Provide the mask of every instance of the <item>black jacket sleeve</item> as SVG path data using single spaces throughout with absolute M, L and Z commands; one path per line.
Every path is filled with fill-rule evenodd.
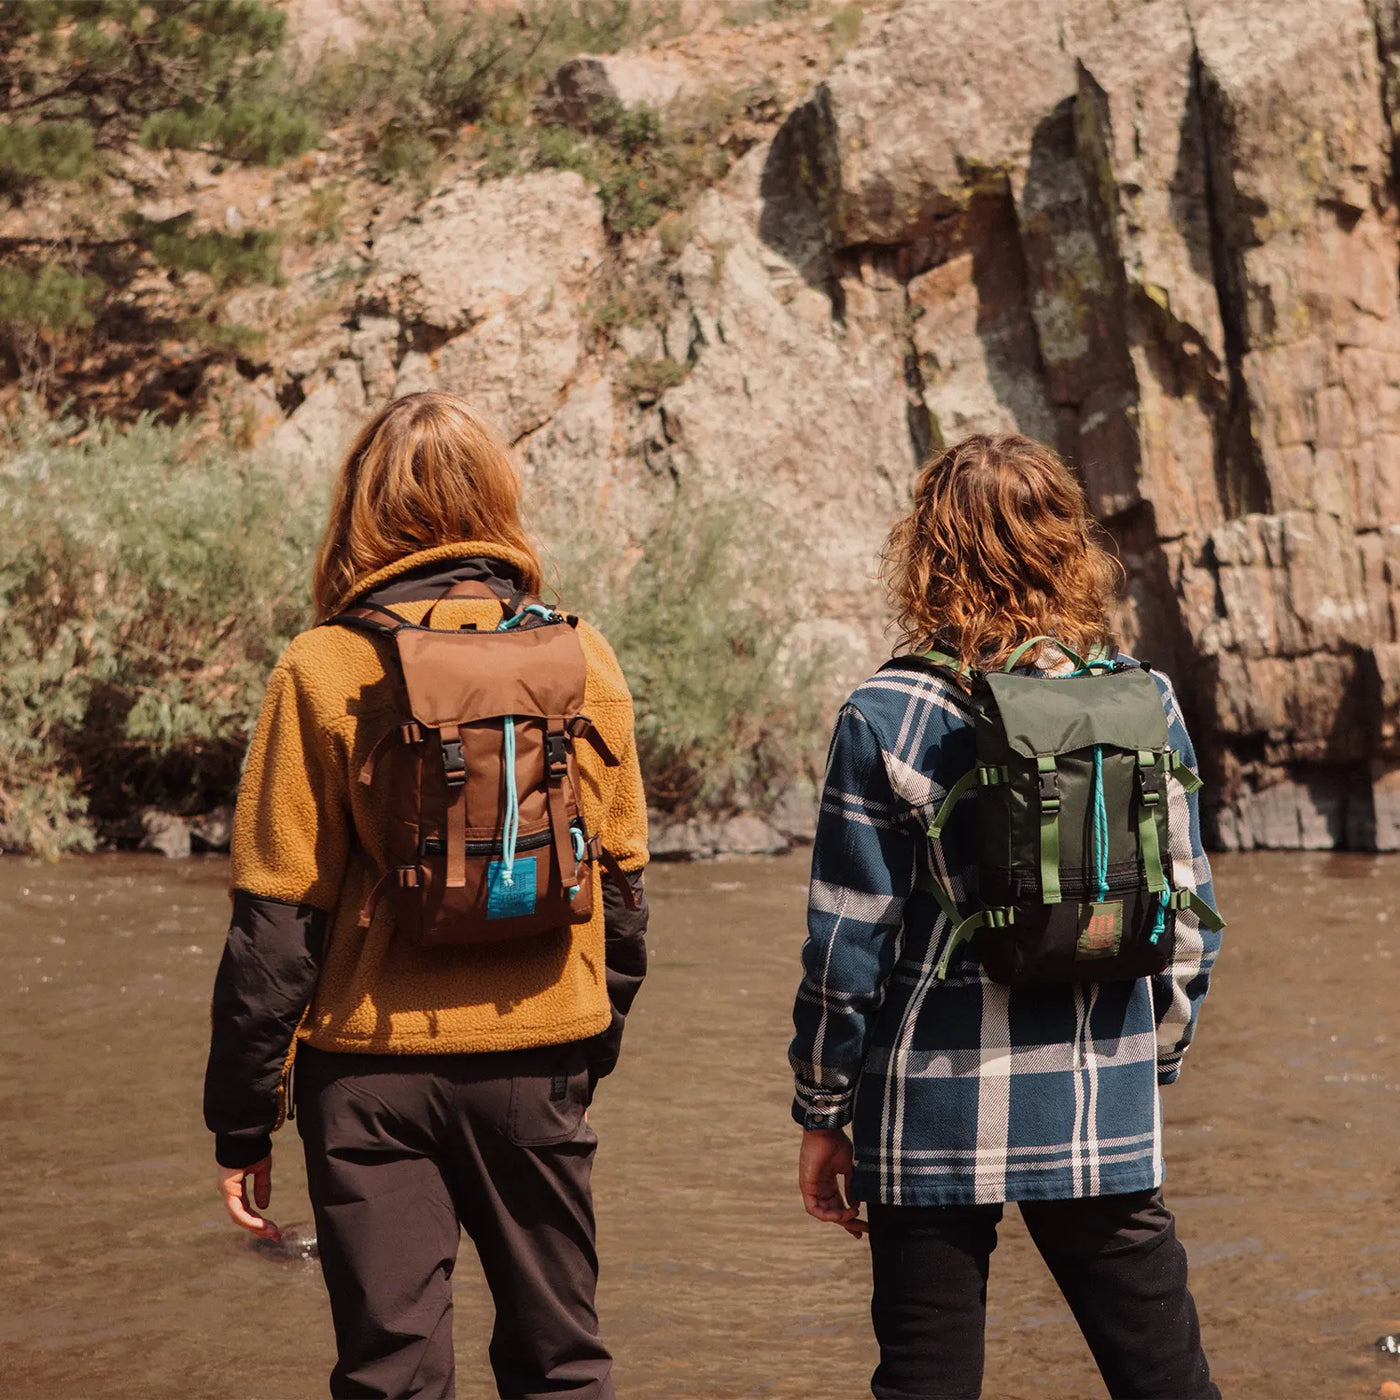
M 287 903 L 238 891 L 234 893 L 232 918 L 213 993 L 211 1046 L 204 1087 L 204 1122 L 215 1135 L 215 1157 L 220 1165 L 231 1168 L 250 1166 L 271 1152 L 271 1133 L 278 1120 L 278 1089 L 293 1037 L 314 992 L 320 965 L 327 914 L 311 905 Z
M 621 890 L 606 874 L 602 881 L 605 936 L 605 975 L 612 1015 L 610 1026 L 589 1042 L 590 1085 L 612 1072 L 618 1062 L 625 1020 L 645 976 L 647 965 L 645 938 L 649 916 L 642 871 L 625 873 L 637 905 L 635 909 L 627 909 Z

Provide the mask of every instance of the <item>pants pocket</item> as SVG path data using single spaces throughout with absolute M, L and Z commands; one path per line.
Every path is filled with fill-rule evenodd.
M 575 1136 L 581 1126 L 588 1099 L 588 1075 L 585 1051 L 580 1044 L 548 1056 L 542 1056 L 539 1068 L 512 1076 L 507 1135 L 512 1144 L 523 1147 L 542 1146 L 564 1142 Z

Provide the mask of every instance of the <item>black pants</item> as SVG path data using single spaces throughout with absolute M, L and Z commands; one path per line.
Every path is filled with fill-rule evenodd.
M 1075 1316 L 1113 1400 L 1219 1400 L 1201 1344 L 1196 1309 L 1187 1287 L 1187 1260 L 1159 1190 L 1076 1200 L 1028 1201 L 1019 1204 L 1029 1232 Z M 871 1391 L 880 1400 L 975 1400 L 981 1393 L 988 1270 L 1003 1206 L 896 1207 L 871 1204 L 868 1209 L 874 1278 L 872 1316 L 881 1356 Z
M 304 1048 L 298 1054 L 296 1096 L 323 1273 L 330 1297 L 338 1354 L 329 1389 L 336 1400 L 366 1397 L 419 1397 L 444 1400 L 454 1394 L 451 1282 L 461 1226 L 476 1246 L 497 1312 L 489 1354 L 500 1396 L 510 1400 L 566 1395 L 579 1400 L 613 1400 L 610 1355 L 601 1342 L 594 1302 L 597 1272 L 590 1172 L 597 1139 L 584 1119 L 589 1083 L 583 1048 L 578 1045 L 494 1054 L 389 1056 L 320 1053 Z

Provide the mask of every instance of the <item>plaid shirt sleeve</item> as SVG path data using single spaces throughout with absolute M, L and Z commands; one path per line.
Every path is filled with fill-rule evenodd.
M 835 1129 L 851 1121 L 856 1088 L 874 1019 L 883 1000 L 886 982 L 899 955 L 904 907 L 914 885 L 917 835 L 887 776 L 882 747 L 864 715 L 849 703 L 839 716 L 831 744 L 815 840 L 802 978 L 794 1010 L 795 1037 L 788 1053 L 797 1083 L 792 1117 L 806 1129 Z
M 1177 913 L 1175 953 L 1169 969 L 1153 979 L 1152 991 L 1157 1027 L 1157 1081 L 1162 1085 L 1174 1083 L 1180 1073 L 1183 1058 L 1191 1042 L 1221 942 L 1220 933 L 1202 928 L 1196 915 L 1187 909 Z M 1173 889 L 1192 889 L 1206 902 L 1216 908 L 1210 865 L 1203 847 L 1198 794 L 1188 793 L 1174 777 L 1168 781 L 1169 818 L 1171 834 L 1171 881 Z M 1198 770 L 1197 758 L 1170 681 L 1158 671 L 1153 673 L 1163 691 L 1168 720 L 1169 742 L 1193 772 Z

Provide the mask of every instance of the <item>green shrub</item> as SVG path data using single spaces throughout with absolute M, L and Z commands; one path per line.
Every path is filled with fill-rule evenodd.
M 442 148 L 455 139 L 463 125 L 482 123 L 496 131 L 488 145 L 501 146 L 500 130 L 527 122 L 530 98 L 562 60 L 579 52 L 611 52 L 650 33 L 674 17 L 675 5 L 636 4 L 629 0 L 538 0 L 518 6 L 464 6 L 440 0 L 397 0 L 387 14 L 382 6 L 373 11 L 375 35 L 350 50 L 324 52 L 306 89 L 310 106 L 330 125 L 359 124 L 376 131 L 392 123 L 404 134 Z
M 651 804 L 676 815 L 759 804 L 798 772 L 814 772 L 828 728 L 817 679 L 824 657 L 814 652 L 801 657 L 793 650 L 787 613 L 771 604 L 788 587 L 780 563 L 761 589 L 754 589 L 748 544 L 755 532 L 752 510 L 676 499 L 644 544 L 641 556 L 627 571 L 618 567 L 615 542 L 572 542 L 559 550 L 562 596 L 604 631 L 617 653 L 635 696 L 639 754 Z M 779 540 L 783 532 L 767 521 L 763 538 Z M 766 557 L 778 560 L 795 552 L 775 548 Z
M 285 13 L 262 0 L 12 0 L 0 7 L 0 50 L 5 56 L 6 81 L 0 84 L 0 180 L 13 188 L 38 180 L 72 180 L 87 174 L 100 151 L 115 152 L 137 142 L 155 148 L 203 149 L 238 160 L 277 163 L 318 143 L 318 127 L 298 107 L 278 59 L 288 31 Z
M 624 368 L 623 384 L 635 393 L 655 396 L 683 382 L 689 373 L 687 366 L 667 357 L 653 360 L 640 357 L 632 357 Z
M 216 291 L 253 284 L 277 284 L 280 280 L 280 234 L 270 230 L 248 230 L 235 234 L 211 230 L 188 232 L 189 216 L 183 214 L 167 220 L 148 220 L 132 214 L 126 222 L 134 237 L 156 263 L 179 275 L 194 272 L 209 276 Z
M 0 182 L 11 188 L 42 178 L 60 181 L 76 181 L 93 170 L 95 153 L 92 127 L 78 122 L 54 121 L 41 124 L 0 126 Z
M 349 198 L 345 186 L 328 184 L 312 190 L 302 208 L 301 237 L 314 247 L 337 241 L 342 235 Z
M 322 518 L 321 503 L 290 495 L 284 478 L 216 443 L 143 419 L 125 429 L 99 424 L 71 437 L 76 425 L 21 425 L 0 448 L 0 513 L 8 527 L 0 539 L 0 713 L 0 844 L 48 852 L 91 847 L 97 825 L 121 819 L 148 802 L 196 811 L 230 798 L 269 669 L 285 643 L 309 618 L 309 567 Z
M 50 332 L 59 332 L 92 324 L 91 304 L 102 294 L 102 284 L 93 278 L 73 273 L 56 263 L 35 267 L 0 267 L 0 326 L 10 330 L 21 328 Z
M 304 114 L 288 110 L 281 100 L 238 101 L 226 107 L 208 105 L 155 113 L 146 119 L 140 130 L 140 143 L 151 149 L 207 149 L 240 161 L 277 165 L 318 145 L 321 133 L 317 124 Z
M 371 167 L 375 178 L 387 183 L 403 180 L 411 184 L 424 185 L 429 183 L 440 162 L 439 148 L 425 137 L 396 123 L 391 123 L 375 136 L 372 152 Z
M 250 355 L 260 350 L 265 343 L 266 333 L 244 324 L 223 322 L 207 317 L 188 317 L 178 321 L 174 328 L 176 334 L 198 342 L 210 350 L 229 357 Z

